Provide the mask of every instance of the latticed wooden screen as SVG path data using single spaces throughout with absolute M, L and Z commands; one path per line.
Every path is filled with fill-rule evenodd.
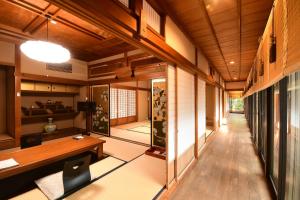
M 111 88 L 110 91 L 110 119 L 115 119 L 127 117 L 136 116 L 136 103 L 137 105 L 136 98 L 136 92 L 135 90 L 125 89 Z

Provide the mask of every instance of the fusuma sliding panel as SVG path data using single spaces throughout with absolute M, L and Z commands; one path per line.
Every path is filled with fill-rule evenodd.
M 178 141 L 178 157 L 177 173 L 179 176 L 190 163 L 194 158 L 195 133 L 195 94 L 194 75 L 182 70 L 178 68 L 177 75 L 178 79 L 177 80 L 177 101 L 178 117 L 177 121 L 178 125 L 178 131 L 177 135 Z
M 204 145 L 205 141 L 206 120 L 206 82 L 202 80 L 198 79 L 198 118 L 198 151 Z
M 175 78 L 175 68 L 171 66 L 168 66 L 168 72 L 167 70 L 168 76 L 168 92 L 167 90 L 168 98 L 168 139 L 168 150 L 167 154 L 168 160 L 168 182 L 171 183 L 171 182 L 174 178 L 175 168 L 174 166 L 175 162 L 175 142 L 176 114 L 176 106 L 175 102 L 176 94 L 175 96 L 176 91 L 175 84 L 176 79 Z
M 152 146 L 164 148 L 166 147 L 166 142 L 167 122 L 167 107 L 166 86 L 166 80 L 164 79 L 155 79 L 153 80 L 152 81 Z
M 93 132 L 97 132 L 105 135 L 109 135 L 109 85 L 98 85 L 92 87 L 92 100 L 97 103 L 96 104 L 96 111 L 97 112 L 93 113 L 92 120 L 92 130 Z

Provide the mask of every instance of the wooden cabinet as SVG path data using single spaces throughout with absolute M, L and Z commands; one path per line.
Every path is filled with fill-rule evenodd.
M 51 89 L 52 87 L 51 91 L 54 92 L 66 92 L 66 85 L 58 84 L 52 84 Z
M 34 82 L 22 82 L 21 85 L 21 90 L 26 91 L 34 91 L 35 90 L 35 86 Z
M 51 84 L 49 83 L 35 83 L 35 91 L 37 91 L 50 92 L 51 90 Z
M 24 94 L 37 93 L 41 92 L 43 93 L 47 92 L 52 93 L 59 93 L 67 95 L 75 95 L 80 93 L 80 86 L 74 85 L 59 84 L 53 83 L 47 83 L 31 81 L 22 81 L 21 84 L 21 90 Z
M 67 85 L 66 88 L 66 92 L 71 93 L 80 93 L 80 90 L 79 86 L 77 86 Z

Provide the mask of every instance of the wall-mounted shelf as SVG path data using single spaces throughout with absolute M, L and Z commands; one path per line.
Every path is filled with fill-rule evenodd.
M 42 140 L 45 141 L 56 139 L 64 137 L 66 137 L 74 135 L 82 134 L 86 132 L 85 129 L 78 128 L 74 127 L 70 127 L 70 128 L 59 129 L 51 133 L 35 133 L 21 134 L 23 135 L 40 134 L 42 134 Z
M 22 96 L 74 96 L 80 94 L 76 92 L 52 92 L 42 91 L 26 90 L 22 90 L 21 92 Z
M 22 124 L 28 124 L 32 123 L 47 122 L 48 120 L 48 118 L 53 118 L 54 121 L 70 119 L 72 119 L 80 113 L 78 112 L 70 112 L 68 113 L 59 113 L 53 114 L 39 115 L 27 116 L 23 116 L 21 119 Z

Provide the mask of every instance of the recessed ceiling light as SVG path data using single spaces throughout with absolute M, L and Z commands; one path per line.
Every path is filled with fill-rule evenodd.
M 237 80 L 237 77 L 233 77 L 234 80 Z
M 232 64 L 236 63 L 233 61 L 228 62 L 231 64 Z
M 49 21 L 53 24 L 57 24 L 58 23 L 54 20 L 52 19 Z

